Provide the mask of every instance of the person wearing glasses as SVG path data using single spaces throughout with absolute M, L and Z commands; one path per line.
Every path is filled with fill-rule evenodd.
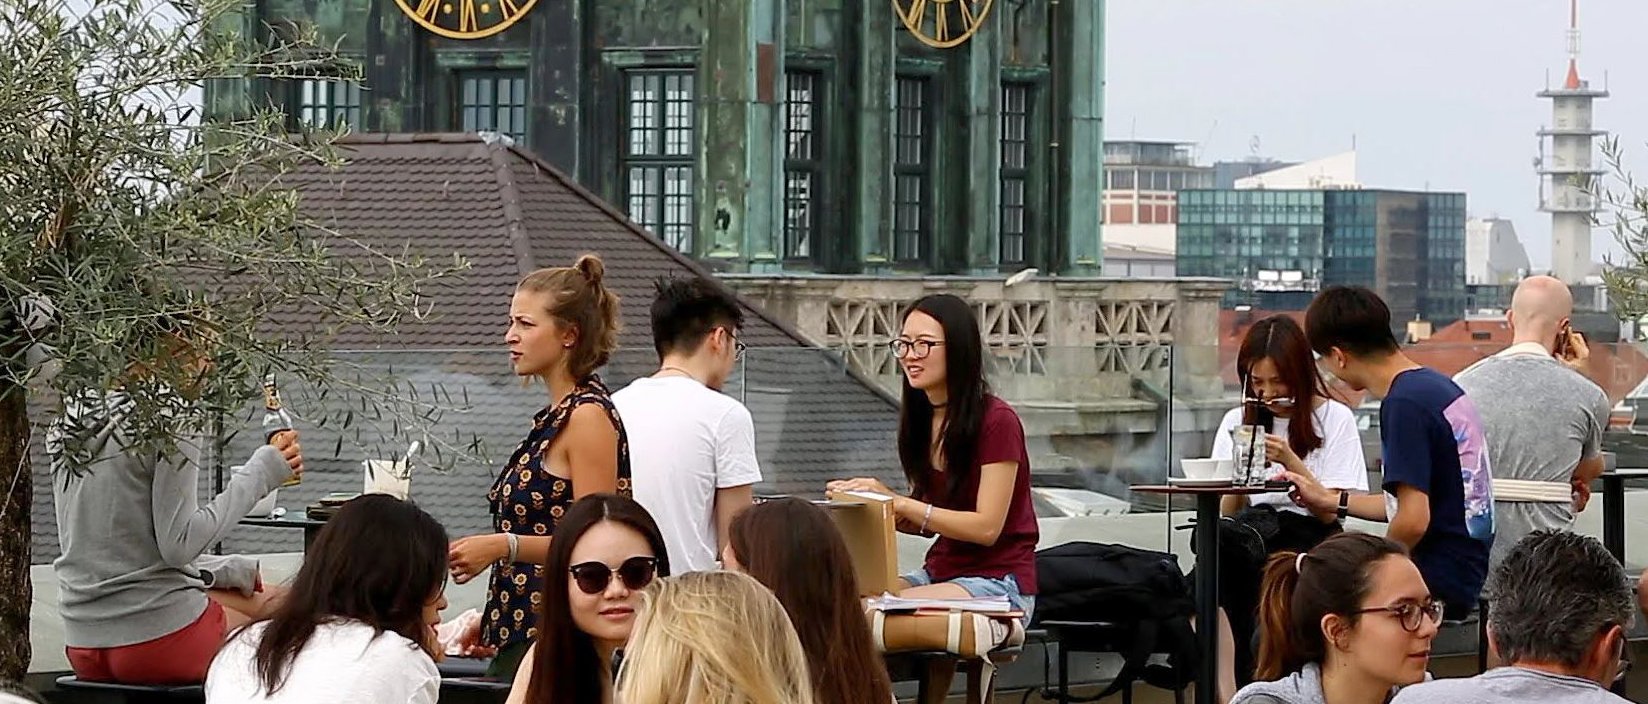
M 1307 552 L 1285 551 L 1272 556 L 1265 570 L 1260 603 L 1261 638 L 1255 682 L 1238 691 L 1231 704 L 1383 704 L 1395 689 L 1426 680 L 1432 641 L 1439 631 L 1444 605 L 1434 599 L 1404 545 L 1385 538 L 1361 533 L 1341 533 L 1328 538 Z
M 490 568 L 488 598 L 477 625 L 458 638 L 466 653 L 495 652 L 487 673 L 490 677 L 512 677 L 538 626 L 530 598 L 539 591 L 553 531 L 570 505 L 578 498 L 601 492 L 631 493 L 630 463 L 627 434 L 609 392 L 597 373 L 617 347 L 618 297 L 603 285 L 604 266 L 597 255 L 582 255 L 573 266 L 538 269 L 522 278 L 512 299 L 506 339 L 515 375 L 542 381 L 548 392 L 548 404 L 533 418 L 530 430 L 495 478 L 487 496 L 492 518 L 492 532 L 457 539 L 450 547 L 449 568 L 457 584 L 464 584 Z
M 900 496 L 873 477 L 829 482 L 829 490 L 871 492 L 895 497 L 892 504 L 900 531 L 937 539 L 927 553 L 923 567 L 901 578 L 901 595 L 913 598 L 956 598 L 1005 596 L 1028 624 L 1037 592 L 1035 553 L 1039 530 L 1030 495 L 1030 468 L 1022 424 L 1013 407 L 991 393 L 983 375 L 983 343 L 972 306 L 954 295 L 940 294 L 919 299 L 907 310 L 899 337 L 889 344 L 904 373 L 897 447 L 900 462 L 912 493 Z
M 743 310 L 736 298 L 711 278 L 669 278 L 656 282 L 657 295 L 651 307 L 651 327 L 660 365 L 656 374 L 635 380 L 612 396 L 630 437 L 631 464 L 636 486 L 634 496 L 659 522 L 676 572 L 712 570 L 726 545 L 732 519 L 753 501 L 753 487 L 762 478 L 756 454 L 753 418 L 742 402 L 720 391 L 742 357 L 744 346 L 737 338 L 743 322 Z
M 619 649 L 629 640 L 641 602 L 641 591 L 657 578 L 670 575 L 670 565 L 665 543 L 652 516 L 637 501 L 614 494 L 597 494 L 580 499 L 566 512 L 555 532 L 544 568 L 543 590 L 531 594 L 531 606 L 538 614 L 537 636 L 517 671 L 507 704 L 594 704 L 611 701 Z
M 1354 413 L 1345 405 L 1329 397 L 1303 330 L 1291 317 L 1276 315 L 1259 320 L 1248 330 L 1236 357 L 1236 370 L 1243 387 L 1243 403 L 1226 414 L 1216 432 L 1210 458 L 1232 460 L 1237 454 L 1232 432 L 1241 425 L 1264 430 L 1252 436 L 1254 454 L 1263 454 L 1270 463 L 1270 474 L 1291 471 L 1312 476 L 1327 489 L 1365 493 L 1368 489 L 1367 468 Z M 1221 558 L 1219 588 L 1219 699 L 1227 702 L 1239 686 L 1249 683 L 1253 670 L 1252 648 L 1261 578 L 1268 554 L 1283 550 L 1306 551 L 1341 528 L 1334 514 L 1316 515 L 1293 503 L 1286 491 L 1252 496 L 1224 496 L 1221 511 L 1231 518 L 1220 525 Z
M 1628 671 L 1626 631 L 1634 615 L 1632 586 L 1621 564 L 1596 539 L 1564 531 L 1539 530 L 1519 541 L 1495 567 L 1489 599 L 1488 628 L 1491 649 L 1507 665 L 1470 678 L 1440 680 L 1403 690 L 1393 704 L 1472 704 L 1480 702 L 1540 702 L 1544 704 L 1623 704 L 1627 700 L 1604 689 L 1623 680 Z

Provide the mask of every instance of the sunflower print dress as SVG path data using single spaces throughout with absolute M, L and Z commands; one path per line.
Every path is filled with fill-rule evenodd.
M 532 536 L 549 536 L 574 500 L 572 481 L 552 475 L 543 463 L 557 436 L 577 407 L 591 402 L 604 409 L 618 432 L 617 493 L 631 497 L 630 459 L 626 433 L 608 391 L 597 375 L 582 380 L 565 400 L 536 414 L 529 434 L 512 455 L 488 493 L 495 532 Z M 492 569 L 486 608 L 482 616 L 482 643 L 502 649 L 515 644 L 529 642 L 535 638 L 537 617 L 542 598 L 543 566 L 522 562 L 495 565 Z

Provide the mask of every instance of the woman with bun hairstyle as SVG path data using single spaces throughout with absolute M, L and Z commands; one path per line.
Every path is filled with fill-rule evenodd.
M 1256 681 L 1237 692 L 1231 704 L 1383 704 L 1397 688 L 1425 681 L 1432 642 L 1438 632 L 1444 606 L 1434 598 L 1403 545 L 1383 537 L 1359 533 L 1339 533 L 1305 552 L 1283 551 L 1271 556 L 1264 574 L 1260 607 L 1261 635 Z
M 543 268 L 523 276 L 513 296 L 506 339 L 515 375 L 542 380 L 549 393 L 548 404 L 535 416 L 529 432 L 503 468 L 488 493 L 494 532 L 459 539 L 450 546 L 449 567 L 457 583 L 465 583 L 490 567 L 491 581 L 478 632 L 467 634 L 465 640 L 487 651 L 497 649 L 488 675 L 511 678 L 535 635 L 543 587 L 543 568 L 556 525 L 575 500 L 594 493 L 631 494 L 629 456 L 626 436 L 608 389 L 596 373 L 617 346 L 619 299 L 603 285 L 604 267 L 598 256 L 586 253 L 571 267 Z

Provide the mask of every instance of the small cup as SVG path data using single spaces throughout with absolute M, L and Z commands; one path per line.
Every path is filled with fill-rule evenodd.
M 1187 459 L 1181 459 L 1181 468 L 1186 479 L 1195 480 L 1209 480 L 1219 478 L 1219 466 L 1222 461 L 1215 459 Z

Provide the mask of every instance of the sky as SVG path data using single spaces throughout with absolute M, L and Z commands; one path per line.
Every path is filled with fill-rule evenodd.
M 1536 269 L 1549 266 L 1549 216 L 1538 211 L 1538 181 L 1531 164 L 1540 147 L 1534 132 L 1551 122 L 1550 103 L 1534 95 L 1548 85 L 1559 86 L 1566 72 L 1568 0 L 1106 0 L 1106 138 L 1198 142 L 1202 164 L 1249 157 L 1256 137 L 1263 155 L 1294 162 L 1357 148 L 1359 177 L 1365 187 L 1464 191 L 1472 215 L 1511 218 Z M 1640 31 L 1648 25 L 1648 0 L 1580 0 L 1580 74 L 1595 87 L 1605 84 L 1613 96 L 1597 102 L 1596 125 L 1615 133 L 1626 150 L 1626 166 L 1648 181 L 1648 49 Z M 1608 232 L 1596 232 L 1592 252 L 1598 260 L 1619 249 Z

